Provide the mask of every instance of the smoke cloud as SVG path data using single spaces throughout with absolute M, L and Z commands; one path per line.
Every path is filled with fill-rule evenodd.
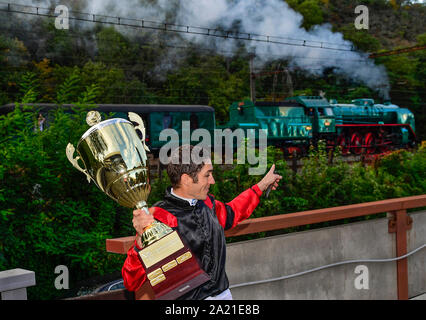
M 256 67 L 260 67 L 270 60 L 286 59 L 289 63 L 289 68 L 299 68 L 310 74 L 320 76 L 325 69 L 333 68 L 334 73 L 362 83 L 374 90 L 378 90 L 384 98 L 388 98 L 389 82 L 385 68 L 380 65 L 376 65 L 373 60 L 368 58 L 368 54 L 357 51 L 345 51 L 352 47 L 352 43 L 344 39 L 341 33 L 333 32 L 329 24 L 317 25 L 308 31 L 301 27 L 303 20 L 303 16 L 292 9 L 283 0 L 195 0 L 191 1 L 181 0 L 133 0 L 121 1 L 117 0 L 43 1 L 22 1 L 21 4 L 50 7 L 60 4 L 69 4 L 71 10 L 77 10 L 92 14 L 114 16 L 125 18 L 149 20 L 187 26 L 236 31 L 242 33 L 276 37 L 282 42 L 299 44 L 299 46 L 271 43 L 259 41 L 247 41 L 181 33 L 169 37 L 170 44 L 178 44 L 180 39 L 184 38 L 200 47 L 218 51 L 222 54 L 232 55 L 243 43 L 247 49 L 255 55 Z M 309 47 L 308 45 L 331 47 L 339 50 L 324 49 Z M 139 31 L 116 28 L 121 32 L 134 33 Z M 300 46 L 304 40 L 307 46 Z
M 237 25 L 241 32 L 281 37 L 281 41 L 300 44 L 301 42 L 295 40 L 306 40 L 307 44 L 318 46 L 322 43 L 327 47 L 331 47 L 346 50 L 354 46 L 351 42 L 344 39 L 342 33 L 332 32 L 329 24 L 318 25 L 308 32 L 301 26 L 303 22 L 303 16 L 291 9 L 283 0 L 262 1 L 258 0 L 238 0 L 234 1 L 222 0 L 213 1 L 205 0 L 183 1 L 177 15 L 177 23 L 185 24 L 191 22 L 191 24 L 211 27 L 220 26 L 227 30 L 233 30 Z M 348 78 L 359 81 L 371 88 L 377 90 L 381 90 L 382 95 L 386 96 L 389 89 L 389 82 L 385 67 L 376 64 L 363 52 L 335 50 L 259 42 L 248 42 L 248 47 L 256 56 L 258 62 L 262 64 L 271 59 L 288 59 L 291 66 L 300 68 L 313 75 L 321 75 L 326 68 L 333 68 L 335 73 L 343 75 Z M 231 51 L 235 49 L 235 40 L 215 39 L 215 47 L 221 47 Z M 209 41 L 198 36 L 192 39 L 204 47 Z

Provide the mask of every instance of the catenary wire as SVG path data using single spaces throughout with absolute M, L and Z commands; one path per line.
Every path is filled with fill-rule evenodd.
M 264 35 L 253 33 L 239 32 L 228 30 L 223 30 L 219 29 L 186 25 L 173 24 L 165 22 L 152 21 L 143 19 L 138 19 L 118 17 L 71 11 L 68 12 L 77 16 L 67 16 L 71 20 L 82 21 L 92 23 L 98 23 L 128 27 L 142 29 L 147 29 L 184 34 L 199 35 L 219 38 L 259 42 L 284 45 L 333 50 L 342 51 L 354 51 L 353 45 L 345 45 L 326 42 L 302 39 L 295 39 L 282 37 L 278 36 Z M 0 11 L 14 13 L 57 18 L 51 9 L 25 5 L 19 5 L 8 3 L 0 2 Z M 298 43 L 290 43 L 295 40 Z

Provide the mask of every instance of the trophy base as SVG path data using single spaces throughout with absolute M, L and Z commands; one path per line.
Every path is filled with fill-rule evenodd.
M 188 274 L 184 279 L 180 277 L 180 281 L 175 282 L 175 284 L 170 286 L 167 290 L 161 290 L 161 288 L 153 288 L 156 300 L 175 300 L 189 291 L 198 287 L 211 279 L 203 270 L 198 269 L 195 273 Z
M 145 268 L 148 281 L 154 293 L 156 300 L 171 300 L 176 299 L 206 282 L 211 279 L 200 266 L 196 258 L 189 249 L 182 241 L 178 233 L 174 231 L 153 243 L 149 246 L 139 251 L 139 256 Z

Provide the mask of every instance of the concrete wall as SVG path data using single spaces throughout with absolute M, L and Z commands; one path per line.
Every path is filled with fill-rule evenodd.
M 422 293 L 426 293 L 426 248 L 418 252 L 408 258 L 408 279 L 409 297 L 417 296 Z M 426 210 L 421 213 L 414 213 L 410 215 L 413 220 L 413 225 L 411 230 L 407 234 L 408 251 L 411 251 L 426 243 Z
M 332 267 L 297 277 L 268 283 L 232 288 L 233 285 L 254 281 L 275 278 L 338 262 L 350 260 L 383 259 L 396 257 L 395 234 L 388 233 L 388 219 L 384 218 L 338 226 L 230 244 L 227 248 L 227 272 L 234 299 L 397 299 L 397 287 L 396 262 L 374 263 L 370 262 L 354 263 Z M 409 282 L 409 296 L 412 297 L 426 292 L 426 248 L 408 258 Z M 413 219 L 413 228 L 408 233 L 408 252 L 426 243 L 426 211 L 409 214 Z M 364 287 L 368 279 L 368 288 L 357 289 L 355 283 L 357 279 L 358 288 L 362 277 Z M 358 265 L 367 266 L 361 272 L 355 273 Z

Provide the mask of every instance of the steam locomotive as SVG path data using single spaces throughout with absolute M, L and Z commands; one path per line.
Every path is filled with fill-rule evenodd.
M 310 145 L 315 145 L 321 140 L 325 141 L 328 148 L 333 148 L 340 146 L 343 154 L 382 153 L 392 149 L 412 147 L 416 142 L 414 114 L 409 110 L 390 103 L 376 104 L 373 99 L 354 99 L 351 104 L 342 104 L 335 101 L 330 101 L 318 96 L 299 96 L 288 98 L 281 102 L 253 102 L 249 100 L 234 102 L 230 108 L 230 121 L 223 126 L 234 130 L 238 128 L 251 129 L 266 129 L 268 140 L 268 145 L 274 145 L 282 148 L 286 154 L 305 154 Z
M 254 102 L 247 100 L 234 102 L 229 108 L 229 121 L 222 125 L 216 125 L 214 108 L 209 106 L 193 105 L 160 105 L 100 104 L 93 108 L 105 114 L 102 118 L 117 117 L 127 118 L 127 112 L 136 112 L 142 117 L 146 126 L 146 142 L 154 155 L 158 156 L 159 149 L 171 140 L 160 139 L 161 132 L 165 129 L 173 129 L 183 133 L 184 122 L 189 123 L 188 130 L 189 137 L 197 129 L 202 128 L 208 131 L 212 138 L 211 145 L 215 144 L 213 137 L 216 129 L 244 130 L 247 136 L 248 129 L 254 129 L 258 132 L 263 129 L 267 137 L 267 144 L 282 148 L 285 154 L 300 155 L 306 154 L 311 145 L 315 145 L 321 140 L 325 141 L 327 148 L 334 148 L 340 146 L 343 154 L 382 153 L 392 149 L 413 147 L 416 142 L 414 114 L 409 110 L 389 103 L 381 104 L 375 104 L 374 99 L 354 99 L 351 104 L 342 104 L 335 101 L 330 101 L 318 96 L 298 96 L 289 98 L 281 102 Z M 43 115 L 46 119 L 45 126 L 49 125 L 49 111 L 59 106 L 52 104 L 33 104 L 33 110 Z M 0 107 L 0 115 L 10 112 L 15 108 L 15 103 Z M 72 112 L 72 105 L 61 105 L 68 112 Z M 182 136 L 177 137 L 179 145 L 184 140 Z M 197 140 L 190 143 L 198 144 Z

